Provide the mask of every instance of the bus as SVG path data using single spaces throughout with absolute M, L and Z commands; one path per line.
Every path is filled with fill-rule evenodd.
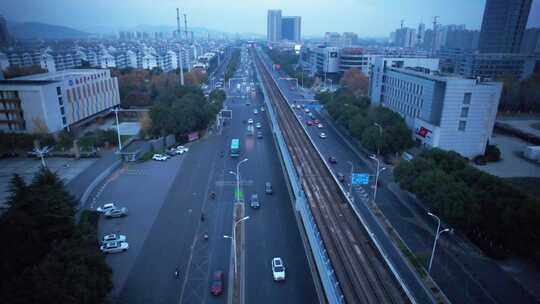
M 230 151 L 230 156 L 233 157 L 238 157 L 240 152 L 240 140 L 236 138 L 231 140 Z

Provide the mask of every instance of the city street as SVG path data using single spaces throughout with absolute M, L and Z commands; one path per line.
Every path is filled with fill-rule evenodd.
M 111 255 L 106 259 L 113 269 L 114 290 L 111 297 L 118 303 L 221 303 L 227 302 L 231 259 L 231 241 L 222 236 L 232 234 L 232 217 L 236 179 L 229 171 L 235 171 L 237 162 L 245 158 L 250 159 L 240 167 L 241 191 L 248 202 L 251 194 L 258 194 L 261 207 L 256 210 L 246 205 L 246 214 L 251 218 L 245 222 L 245 253 L 243 266 L 245 302 L 277 303 L 281 302 L 300 303 L 316 303 L 317 299 L 314 286 L 285 182 L 265 113 L 252 114 L 254 109 L 260 110 L 262 103 L 252 101 L 250 106 L 246 106 L 247 99 L 240 97 L 227 98 L 227 108 L 233 111 L 233 119 L 227 122 L 221 133 L 214 130 L 203 138 L 189 145 L 189 152 L 162 162 L 151 161 L 125 165 L 97 187 L 89 200 L 87 207 L 95 208 L 102 204 L 112 202 L 129 210 L 129 215 L 121 219 L 101 219 L 99 235 L 118 232 L 126 235 L 130 247 L 127 252 Z M 225 271 L 225 293 L 218 297 L 212 296 L 209 291 L 210 277 L 215 270 Z M 277 283 L 272 280 L 271 259 L 275 256 L 281 257 L 287 268 L 287 280 Z M 246 122 L 250 117 L 261 124 L 262 139 L 246 135 Z M 230 158 L 229 145 L 232 138 L 240 138 L 241 152 L 239 158 Z M 271 196 L 264 193 L 264 185 L 266 181 L 272 182 L 274 192 Z M 177 267 L 181 274 L 175 279 L 174 272 Z M 217 199 L 211 199 L 209 195 L 214 190 Z M 208 241 L 202 237 L 206 232 L 209 236 Z

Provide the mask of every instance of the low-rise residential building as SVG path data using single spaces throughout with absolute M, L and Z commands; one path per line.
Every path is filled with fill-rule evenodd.
M 380 105 L 388 108 L 398 113 L 404 118 L 406 123 L 413 131 L 412 135 L 416 142 L 426 147 L 436 147 L 447 150 L 453 150 L 466 157 L 472 158 L 477 155 L 483 155 L 492 133 L 503 84 L 499 82 L 484 81 L 480 79 L 441 74 L 426 67 L 391 66 L 380 57 L 375 62 L 370 80 L 370 97 L 373 105 Z
M 110 76 L 110 71 L 105 69 L 74 69 L 20 77 L 7 80 L 0 80 L 0 130 L 10 132 L 25 132 L 30 133 L 45 130 L 50 133 L 56 133 L 64 129 L 69 129 L 79 124 L 92 120 L 96 115 L 103 114 L 113 107 L 118 106 L 120 102 L 117 78 Z

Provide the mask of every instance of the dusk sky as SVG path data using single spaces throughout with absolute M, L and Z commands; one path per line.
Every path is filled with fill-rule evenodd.
M 302 35 L 322 35 L 328 31 L 342 32 L 347 31 L 355 32 L 364 37 L 387 36 L 389 32 L 398 27 L 402 18 L 407 26 L 416 27 L 421 20 L 430 28 L 433 16 L 438 15 L 441 24 L 466 24 L 467 28 L 476 29 L 480 28 L 485 1 L 481 0 L 307 0 L 233 0 L 229 1 L 219 0 L 102 0 L 19 0 L 13 1 L 5 0 L 0 7 L 0 12 L 9 20 L 42 22 L 73 27 L 78 29 L 89 30 L 100 28 L 109 28 L 113 30 L 133 27 L 140 24 L 174 26 L 176 21 L 176 7 L 188 15 L 189 26 L 205 27 L 232 33 L 241 32 L 266 33 L 266 14 L 268 9 L 282 9 L 283 15 L 302 16 Z M 534 0 L 529 19 L 528 27 L 540 27 L 540 0 Z

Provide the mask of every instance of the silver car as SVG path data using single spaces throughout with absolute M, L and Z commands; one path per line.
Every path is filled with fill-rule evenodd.
M 108 242 L 103 244 L 100 248 L 101 251 L 107 254 L 110 253 L 116 253 L 128 251 L 129 245 L 127 242 L 118 242 L 114 241 L 112 242 Z
M 107 234 L 109 235 L 104 235 L 102 239 L 102 244 L 108 243 L 111 242 L 125 242 L 126 240 L 127 239 L 125 235 L 115 234 Z
M 108 218 L 116 218 L 120 217 L 127 216 L 128 212 L 127 208 L 123 207 L 121 208 L 116 208 L 109 210 L 106 212 L 105 213 L 105 217 Z

